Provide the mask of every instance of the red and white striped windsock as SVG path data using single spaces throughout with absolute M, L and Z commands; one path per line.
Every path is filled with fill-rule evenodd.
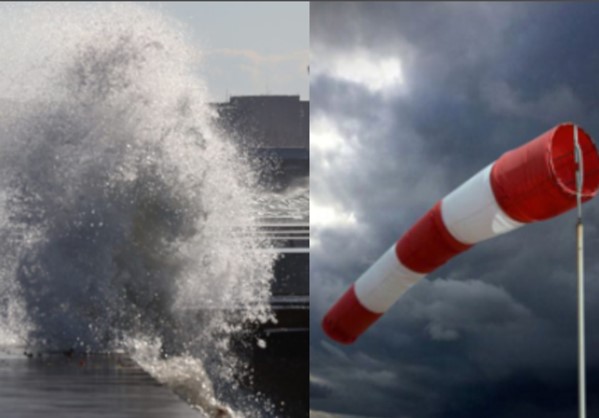
M 327 335 L 338 342 L 348 344 L 353 342 L 388 309 L 411 285 L 455 256 L 479 242 L 515 229 L 525 224 L 554 217 L 575 207 L 577 203 L 576 178 L 577 166 L 574 155 L 574 124 L 561 124 L 522 146 L 507 152 L 437 203 L 349 288 L 324 317 L 323 328 Z M 599 156 L 592 140 L 586 132 L 578 128 L 579 142 L 584 164 L 582 201 L 587 201 L 595 195 L 599 186 Z

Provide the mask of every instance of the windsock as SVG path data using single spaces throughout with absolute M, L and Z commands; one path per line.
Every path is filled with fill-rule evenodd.
M 555 217 L 575 207 L 577 203 L 576 177 L 577 165 L 575 158 L 574 133 L 575 125 L 567 123 L 559 125 L 529 142 L 504 154 L 437 203 L 349 288 L 323 318 L 323 328 L 327 335 L 338 342 L 346 344 L 352 343 L 389 309 L 406 290 L 424 276 L 477 243 L 518 228 L 526 224 Z M 591 137 L 577 126 L 578 139 L 584 165 L 583 175 L 582 202 L 587 201 L 594 197 L 599 186 L 599 156 Z

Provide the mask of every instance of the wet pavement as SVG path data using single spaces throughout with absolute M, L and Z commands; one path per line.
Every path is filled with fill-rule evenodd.
M 14 418 L 42 417 L 47 418 L 106 418 L 193 418 L 204 417 L 202 413 L 193 409 L 179 398 L 170 390 L 158 383 L 124 354 L 98 354 L 83 356 L 68 356 L 62 353 L 26 356 L 22 350 L 14 348 L 2 348 L 0 352 L 0 416 Z

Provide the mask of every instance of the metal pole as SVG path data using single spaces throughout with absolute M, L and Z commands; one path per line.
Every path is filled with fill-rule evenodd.
M 578 354 L 579 406 L 579 418 L 586 418 L 586 404 L 585 357 L 585 334 L 584 311 L 584 277 L 583 254 L 583 223 L 579 220 L 577 224 L 578 278 L 578 346 L 579 350 Z
M 585 346 L 584 297 L 584 264 L 583 231 L 582 213 L 581 196 L 583 185 L 583 158 L 578 139 L 578 127 L 574 124 L 574 148 L 575 160 L 577 164 L 576 178 L 577 198 L 577 222 L 576 226 L 577 236 L 577 270 L 578 274 L 577 283 L 578 349 L 578 364 L 579 418 L 586 418 L 586 387 Z

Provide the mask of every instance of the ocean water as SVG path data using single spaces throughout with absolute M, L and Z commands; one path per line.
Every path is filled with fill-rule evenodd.
M 261 218 L 277 213 L 307 213 L 307 191 L 295 191 L 282 200 L 260 188 L 247 156 L 216 128 L 201 76 L 201 52 L 188 42 L 184 27 L 170 19 L 135 4 L 0 5 L 0 252 L 0 345 L 26 346 L 29 351 L 73 350 L 84 352 L 126 352 L 154 377 L 209 416 L 263 416 L 276 415 L 267 397 L 250 392 L 238 382 L 251 371 L 250 365 L 231 350 L 232 338 L 249 326 L 274 320 L 269 304 L 272 269 L 277 252 L 263 250 L 271 245 L 266 236 L 257 232 Z

